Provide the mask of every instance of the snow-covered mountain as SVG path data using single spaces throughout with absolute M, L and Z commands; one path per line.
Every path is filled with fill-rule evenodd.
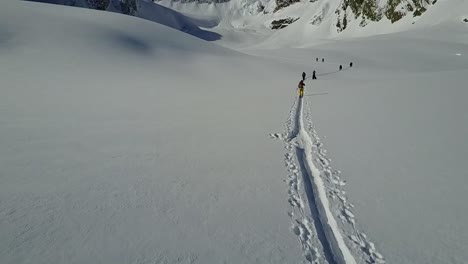
M 257 43 L 263 47 L 291 46 L 296 47 L 309 46 L 319 40 L 368 36 L 409 30 L 436 25 L 444 21 L 456 21 L 461 24 L 468 15 L 465 7 L 467 3 L 463 0 L 441 1 L 416 0 L 333 0 L 288 1 L 259 0 L 255 1 L 245 0 L 233 0 L 221 3 L 206 3 L 206 1 L 186 1 L 158 0 L 157 3 L 168 7 L 210 25 L 210 29 L 221 34 L 231 44 L 238 41 L 240 46 L 244 46 L 242 35 L 249 34 L 254 38 L 258 39 Z
M 252 0 L 155 0 L 156 5 L 147 0 L 33 0 L 105 10 L 133 15 L 161 23 L 208 40 L 218 40 L 222 38 L 228 41 L 220 41 L 236 47 L 234 43 L 239 42 L 238 46 L 248 46 L 254 43 L 244 43 L 244 39 L 236 33 L 243 32 L 252 35 L 255 43 L 265 46 L 306 46 L 318 39 L 343 38 L 366 36 L 408 30 L 422 26 L 438 24 L 441 20 L 456 19 L 461 23 L 467 12 L 459 7 L 465 4 L 463 0 L 442 1 L 430 0 Z
M 343 0 L 340 5 L 335 11 L 338 16 L 338 20 L 336 25 L 338 31 L 346 30 L 347 24 L 354 20 L 360 20 L 360 26 L 364 27 L 371 21 L 377 22 L 383 19 L 384 17 L 394 23 L 400 20 L 405 16 L 410 15 L 414 17 L 421 16 L 431 4 L 435 4 L 437 0 L 388 0 L 384 1 L 378 0 Z

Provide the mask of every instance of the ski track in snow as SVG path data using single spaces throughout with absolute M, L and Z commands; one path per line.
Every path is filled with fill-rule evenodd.
M 301 194 L 302 182 L 300 178 L 300 173 L 301 169 L 296 165 L 295 158 L 295 151 L 296 145 L 288 139 L 288 135 L 296 128 L 294 124 L 296 104 L 299 101 L 295 100 L 291 108 L 286 124 L 286 129 L 283 134 L 271 134 L 270 136 L 275 139 L 279 139 L 286 142 L 285 147 L 286 152 L 285 157 L 285 165 L 288 171 L 287 181 L 290 209 L 288 214 L 292 221 L 292 230 L 298 238 L 303 250 L 305 260 L 309 263 L 323 263 L 324 257 L 322 253 L 323 251 L 321 244 L 317 245 L 314 242 L 318 235 L 315 228 L 313 226 L 313 222 L 310 217 L 304 209 L 304 201 Z
M 288 173 L 286 181 L 288 188 L 288 200 L 290 207 L 288 214 L 292 220 L 292 231 L 298 238 L 302 247 L 306 263 L 350 264 L 355 263 L 385 263 L 383 256 L 376 250 L 375 245 L 367 237 L 365 233 L 358 231 L 352 210 L 354 206 L 349 202 L 343 189 L 346 183 L 340 176 L 340 171 L 333 171 L 330 165 L 331 160 L 326 156 L 326 152 L 312 122 L 309 110 L 306 106 L 306 114 L 307 128 L 304 123 L 304 103 L 308 103 L 302 98 L 297 98 L 292 105 L 283 134 L 270 134 L 271 138 L 285 141 L 285 163 Z M 307 206 L 310 211 L 306 211 Z

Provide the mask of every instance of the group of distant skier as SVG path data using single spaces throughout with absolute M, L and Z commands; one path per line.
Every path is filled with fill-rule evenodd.
M 304 94 L 304 90 L 306 77 L 306 73 L 304 71 L 302 74 L 302 78 L 298 84 L 299 98 L 302 98 Z M 316 71 L 314 70 L 312 74 L 312 80 L 316 80 L 317 79 L 316 75 Z M 340 71 L 344 68 L 343 67 L 340 63 L 339 67 L 339 71 Z M 353 66 L 353 62 L 350 62 L 349 67 L 350 68 L 354 67 Z M 323 57 L 321 61 L 323 62 L 325 61 Z M 319 58 L 316 58 L 317 63 L 319 60 Z

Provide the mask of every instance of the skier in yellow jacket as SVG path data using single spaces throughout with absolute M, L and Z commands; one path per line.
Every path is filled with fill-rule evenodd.
M 298 85 L 299 95 L 300 98 L 302 98 L 304 93 L 304 87 L 305 85 L 303 80 L 301 80 Z

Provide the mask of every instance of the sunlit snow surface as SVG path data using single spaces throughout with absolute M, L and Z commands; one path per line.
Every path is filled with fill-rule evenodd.
M 340 172 L 336 191 L 354 205 L 351 211 L 339 211 L 339 195 L 327 197 L 343 238 L 358 264 L 366 257 L 347 234 L 349 230 L 340 222 L 354 220 L 359 233 L 363 231 L 388 263 L 464 263 L 468 257 L 465 247 L 468 243 L 467 164 L 468 151 L 467 60 L 468 46 L 467 24 L 450 19 L 435 26 L 396 34 L 338 41 L 325 40 L 328 44 L 301 49 L 272 49 L 275 41 L 267 40 L 256 46 L 243 45 L 243 54 L 148 21 L 121 15 L 82 9 L 26 2 L 3 1 L 0 8 L 0 263 L 307 263 L 315 260 L 325 263 L 321 240 L 314 236 L 314 217 L 308 210 L 310 201 L 302 183 L 295 189 L 304 171 L 296 167 L 299 177 L 294 178 L 292 149 L 301 145 L 282 136 L 295 131 L 290 123 L 297 101 L 295 90 L 302 71 L 317 71 L 318 81 L 306 80 L 306 94 L 304 98 L 303 129 L 315 146 L 311 152 L 319 169 Z M 304 209 L 301 221 L 295 221 L 298 216 L 299 207 Z M 246 43 L 259 43 L 245 34 Z M 273 140 L 268 134 L 278 134 L 281 140 Z M 325 62 L 315 62 L 316 57 L 325 58 Z M 340 63 L 346 69 L 338 72 Z

